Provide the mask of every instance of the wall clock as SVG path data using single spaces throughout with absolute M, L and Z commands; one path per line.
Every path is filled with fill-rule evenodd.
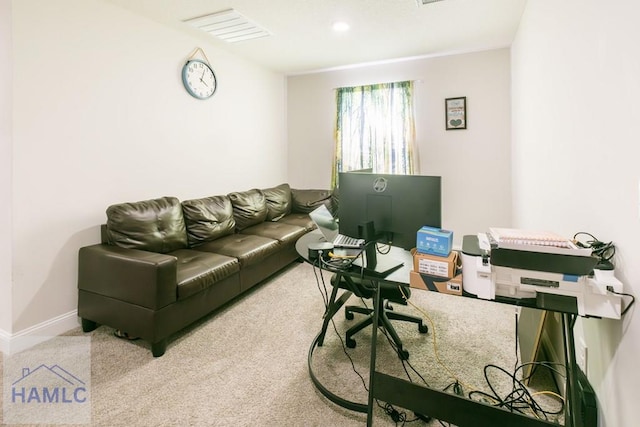
M 184 65 L 182 71 L 182 78 L 184 86 L 188 93 L 194 97 L 200 99 L 208 99 L 215 93 L 217 86 L 217 82 L 215 74 L 213 70 L 209 64 L 201 60 L 195 59 L 189 59 Z

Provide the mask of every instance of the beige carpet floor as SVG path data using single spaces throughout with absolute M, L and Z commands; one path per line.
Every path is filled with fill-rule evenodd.
M 172 337 L 164 357 L 153 358 L 148 344 L 142 341 L 124 341 L 113 336 L 113 329 L 103 326 L 88 334 L 83 334 L 79 327 L 67 335 L 91 336 L 91 388 L 92 426 L 360 426 L 366 424 L 366 415 L 341 408 L 328 400 L 317 391 L 310 380 L 307 362 L 309 347 L 321 327 L 324 303 L 311 265 L 296 263 L 226 306 Z M 515 307 L 477 300 L 414 290 L 411 300 L 419 309 L 409 306 L 395 306 L 395 310 L 420 315 L 425 312 L 432 321 L 428 335 L 418 333 L 416 326 L 396 322 L 397 329 L 410 355 L 409 362 L 433 389 L 443 389 L 458 377 L 465 389 L 489 390 L 483 372 L 484 365 L 495 364 L 512 373 L 517 362 L 515 339 Z M 313 361 L 314 372 L 326 387 L 347 400 L 366 403 L 370 344 L 370 327 L 356 335 L 357 346 L 353 349 L 343 349 L 340 338 L 346 329 L 360 318 L 346 320 L 342 311 L 335 316 L 335 329 L 331 325 L 324 346 L 316 350 Z M 382 335 L 378 333 L 378 370 L 406 378 L 405 368 Z M 511 390 L 511 380 L 507 375 L 492 374 L 492 385 L 505 394 Z M 377 406 L 373 425 L 391 426 L 396 424 Z M 556 399 L 543 398 L 547 409 L 553 411 L 559 407 Z M 413 413 L 404 410 L 408 419 L 414 419 Z M 354 304 L 360 302 L 353 296 L 348 303 Z M 411 372 L 414 382 L 423 381 Z M 429 425 L 447 425 L 434 420 Z M 409 425 L 427 425 L 419 421 Z

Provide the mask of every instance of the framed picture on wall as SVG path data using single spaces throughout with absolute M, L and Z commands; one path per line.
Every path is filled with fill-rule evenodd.
M 466 97 L 457 97 L 455 98 L 449 98 L 445 99 L 446 130 L 467 129 Z

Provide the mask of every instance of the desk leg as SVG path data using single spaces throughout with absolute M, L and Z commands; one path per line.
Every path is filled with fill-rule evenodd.
M 313 369 L 313 356 L 315 348 L 322 346 L 329 323 L 334 316 L 352 295 L 352 292 L 345 290 L 338 299 L 336 299 L 339 286 L 337 285 L 340 281 L 339 275 L 334 286 L 323 317 L 323 324 L 322 329 L 311 345 L 308 355 L 308 368 L 311 379 L 316 388 L 327 398 L 338 405 L 344 408 L 362 413 L 367 413 L 367 405 L 347 400 L 335 394 L 325 387 L 315 375 Z
M 576 379 L 577 381 L 576 360 L 573 327 L 574 325 L 575 315 L 567 313 L 563 313 L 562 321 L 563 327 L 563 333 L 565 342 L 564 349 L 565 353 L 566 375 L 566 384 L 565 397 L 566 401 L 565 412 L 565 427 L 583 427 L 577 425 L 577 421 L 575 415 L 576 405 L 578 401 Z
M 317 345 L 322 346 L 327 329 L 329 323 L 333 317 L 353 294 L 349 291 L 344 291 L 336 301 L 336 298 L 339 287 L 336 284 L 333 288 L 328 304 L 326 311 L 323 317 L 323 325 L 320 333 L 317 339 Z M 339 276 L 336 282 L 337 284 L 341 278 Z
M 376 283 L 373 298 L 373 318 L 372 327 L 371 350 L 370 363 L 369 382 L 367 422 L 367 427 L 371 427 L 373 423 L 374 393 L 373 386 L 374 388 L 374 374 L 376 366 L 376 356 L 377 334 L 379 322 L 379 312 L 378 308 L 379 306 L 378 302 L 380 299 L 380 289 L 379 284 Z

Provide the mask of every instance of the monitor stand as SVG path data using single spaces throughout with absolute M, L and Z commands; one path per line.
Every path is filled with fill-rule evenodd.
M 364 269 L 364 274 L 369 276 L 378 277 L 385 277 L 394 271 L 400 268 L 404 263 L 388 256 L 378 259 L 376 245 L 377 237 L 375 230 L 374 223 L 371 221 L 358 226 L 359 238 L 365 239 L 365 263 L 363 267 L 361 258 L 354 260 L 354 265 Z

